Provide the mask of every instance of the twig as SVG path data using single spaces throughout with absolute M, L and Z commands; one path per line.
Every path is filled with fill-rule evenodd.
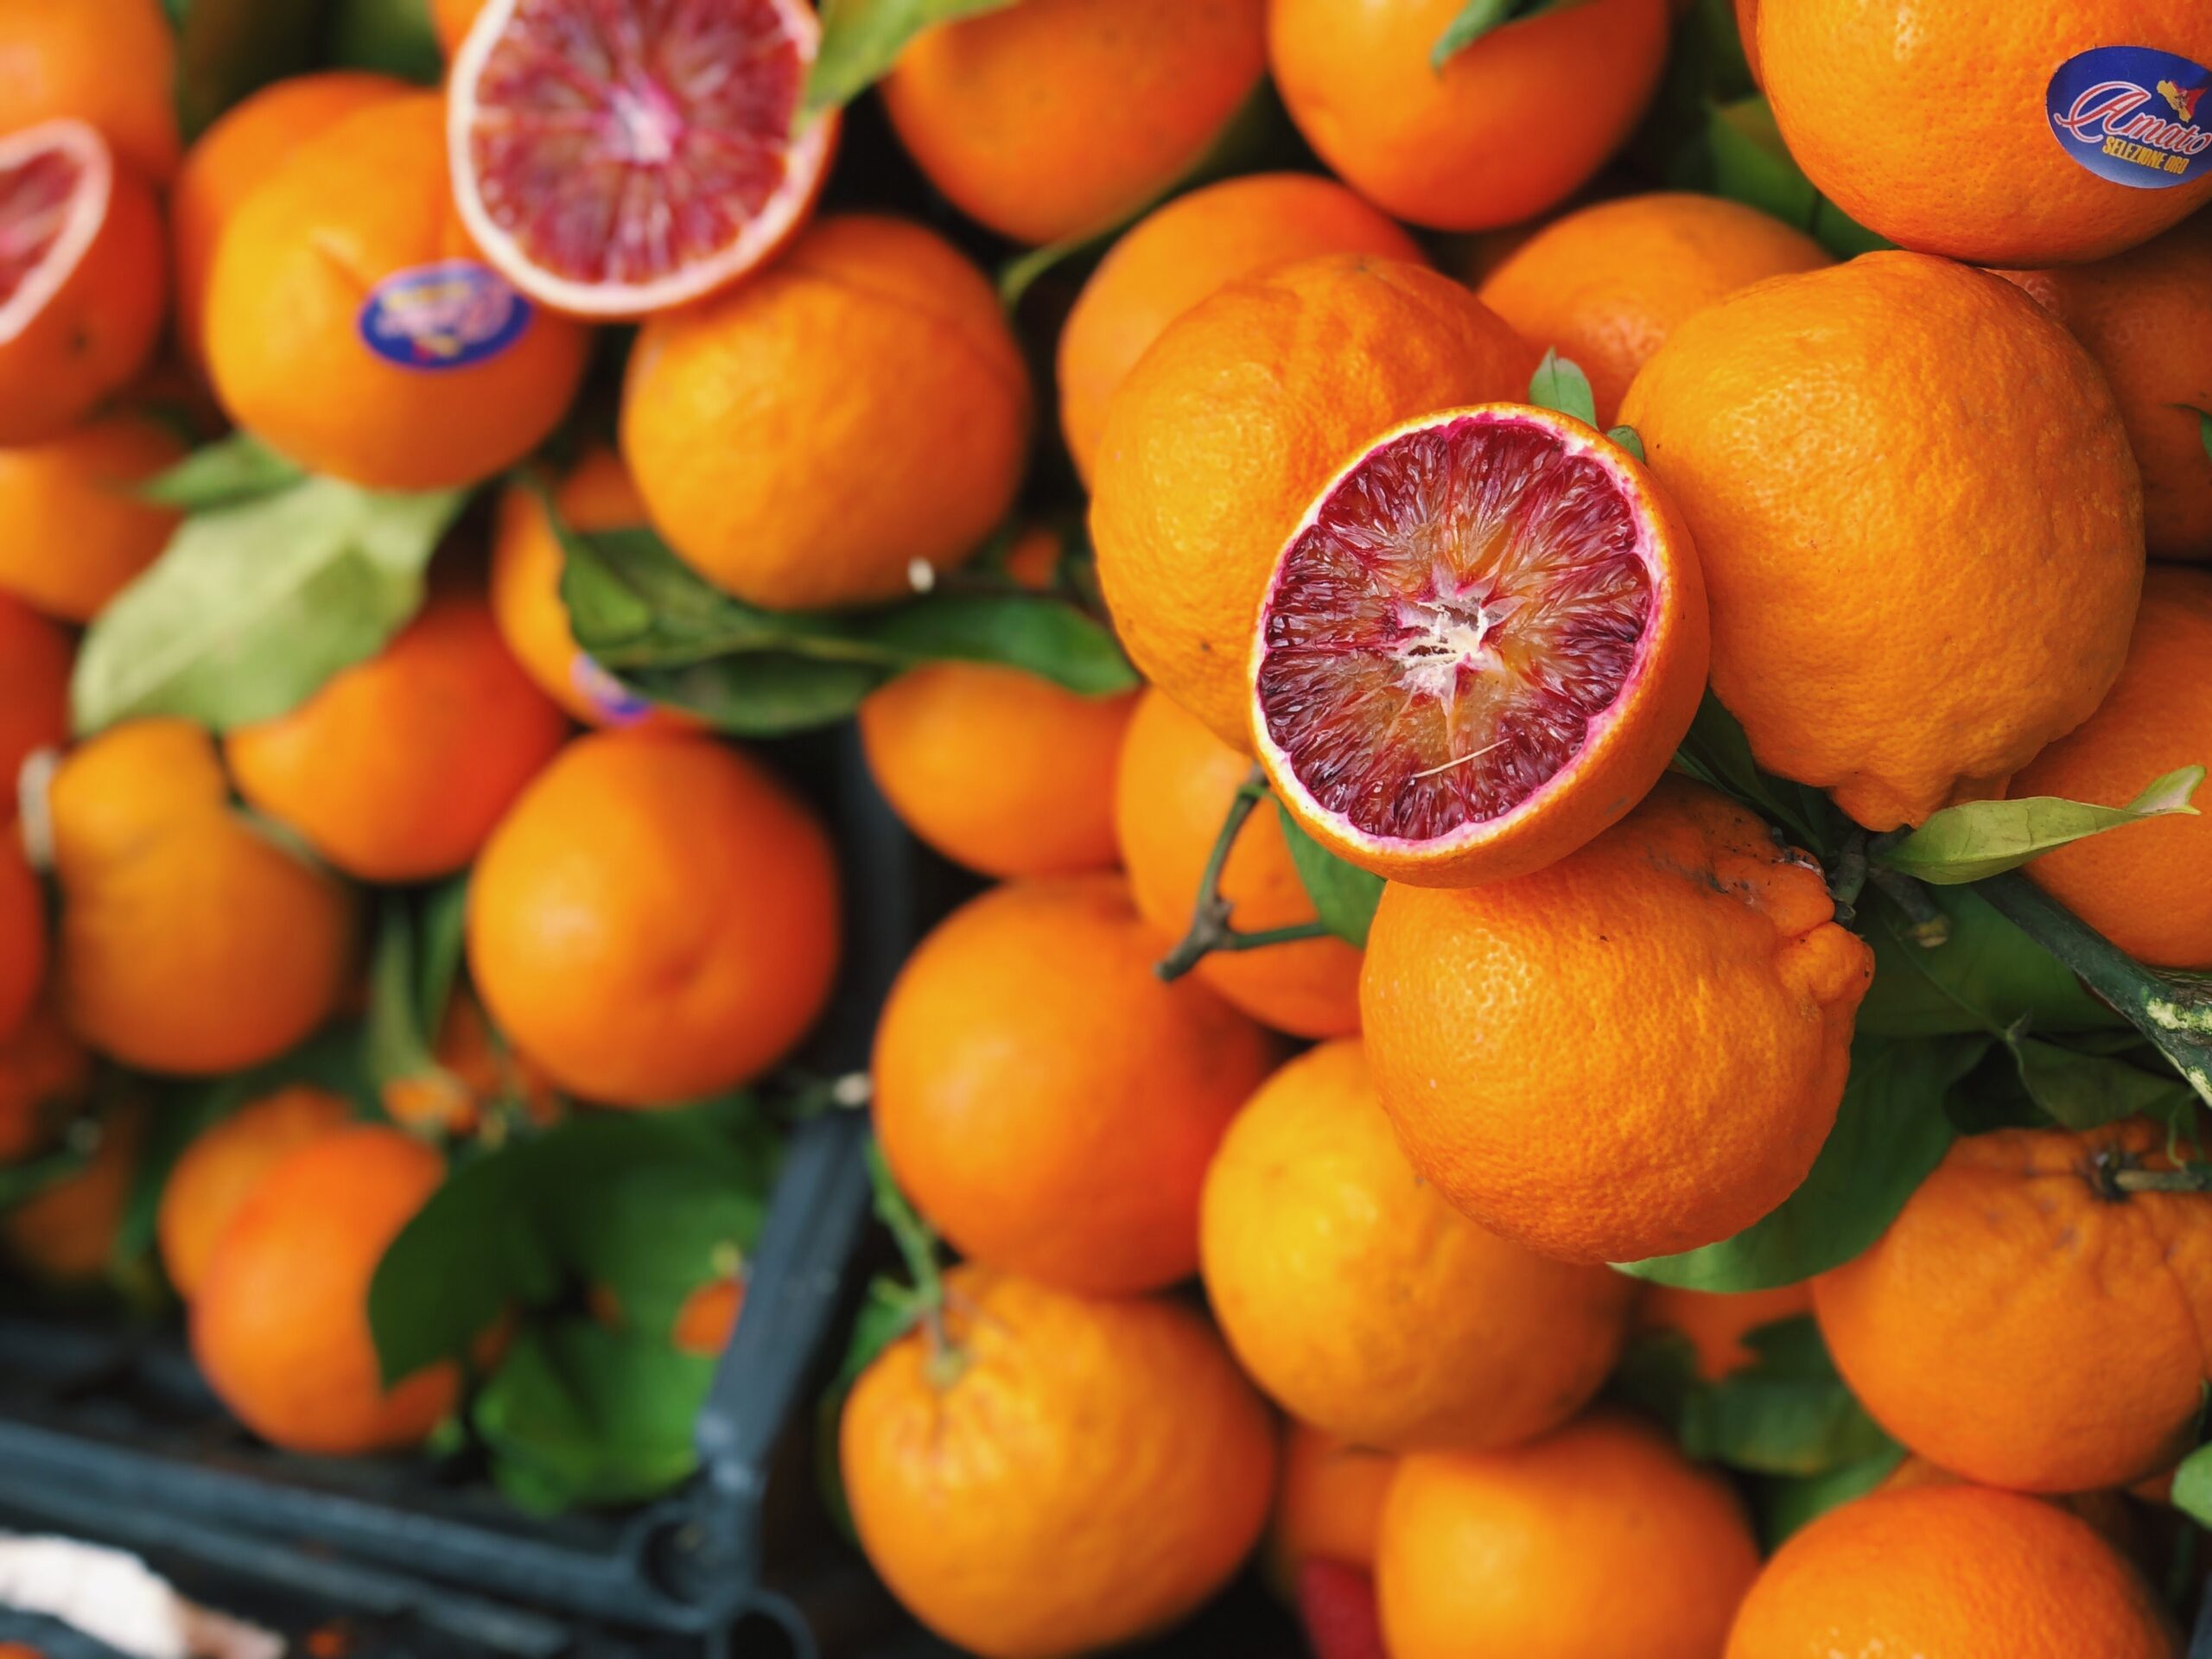
M 1203 872 L 1189 929 L 1173 950 L 1155 966 L 1156 975 L 1170 982 L 1190 971 L 1204 956 L 1215 951 L 1240 951 L 1326 937 L 1330 931 L 1319 920 L 1245 933 L 1231 926 L 1232 905 L 1220 892 L 1220 879 L 1234 842 L 1247 820 L 1269 791 L 1262 770 L 1255 764 L 1233 797 Z

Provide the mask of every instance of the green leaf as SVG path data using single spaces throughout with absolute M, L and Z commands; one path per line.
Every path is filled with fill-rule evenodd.
M 1530 403 L 1573 416 L 1589 425 L 1595 426 L 1594 395 L 1586 373 L 1573 361 L 1560 356 L 1555 348 L 1548 347 L 1529 385 Z
M 1796 843 L 1825 860 L 1832 858 L 1844 838 L 1845 830 L 1840 813 L 1821 792 L 1768 774 L 1758 766 L 1743 728 L 1709 690 L 1675 757 L 1673 768 L 1732 797 L 1783 829 Z
M 1879 1237 L 1910 1194 L 1943 1157 L 1955 1135 L 1944 1105 L 1946 1093 L 1974 1066 L 1988 1039 L 1965 1036 L 1910 1042 L 1861 1036 L 1853 1043 L 1851 1071 L 1834 1128 L 1805 1181 L 1776 1211 L 1732 1238 L 1681 1254 L 1622 1265 L 1623 1270 L 1646 1280 L 1699 1290 L 1736 1291 L 1769 1288 L 1800 1282 L 1853 1257 Z
M 375 653 L 419 607 L 428 560 L 466 499 L 461 492 L 393 495 L 316 477 L 291 489 L 188 518 L 156 563 L 94 620 L 84 640 L 71 686 L 73 720 L 80 735 L 134 716 L 173 714 L 221 729 L 284 714 L 315 692 L 330 675 Z
M 1924 882 L 1946 886 L 1974 882 L 2017 868 L 2044 853 L 2100 833 L 2165 816 L 2199 816 L 2190 800 L 2206 777 L 2205 766 L 2181 767 L 2154 780 L 2125 806 L 2114 808 L 2049 797 L 1973 802 L 1942 809 L 1903 839 L 1875 848 L 1874 861 Z
M 308 474 L 249 434 L 240 432 L 204 447 L 138 487 L 137 493 L 147 500 L 192 513 L 253 500 L 304 482 Z
M 416 976 L 419 990 L 418 1014 L 424 1030 L 435 1038 L 461 973 L 464 952 L 468 884 L 467 871 L 423 891 L 421 896 Z
M 2082 1131 L 2139 1115 L 2184 1124 L 2197 1098 L 2187 1084 L 2173 1071 L 2149 1071 L 2117 1056 L 2086 1052 L 2036 1038 L 2008 1035 L 2007 1043 L 2022 1084 L 2035 1105 L 2064 1128 Z
M 1383 878 L 1339 858 L 1309 836 L 1277 801 L 1278 817 L 1294 866 L 1322 924 L 1338 937 L 1363 950 L 1386 881 Z
M 845 105 L 887 73 L 911 39 L 928 27 L 1002 8 L 1013 0 L 825 0 L 821 8 L 822 39 L 819 52 L 810 73 L 802 106 L 802 118 Z
M 2174 404 L 2175 408 L 2196 416 L 2197 419 L 2200 440 L 2208 457 L 2212 459 L 2212 412 L 2189 404 Z
M 2202 1525 L 2212 1525 L 2212 1446 L 2202 1446 L 2188 1454 L 2175 1469 L 2170 1499 L 2174 1507 Z
M 1452 56 L 1497 29 L 1581 3 L 1581 0 L 1467 0 L 1431 49 L 1431 67 L 1440 72 Z
M 321 26 L 321 6 L 300 4 L 300 0 L 190 0 L 178 20 L 176 89 L 180 130 L 188 143 L 236 101 L 267 83 L 311 67 Z
M 558 1293 L 562 1281 L 557 1265 L 534 1224 L 526 1184 L 527 1149 L 539 1143 L 526 1140 L 456 1166 L 387 1248 L 372 1280 L 366 1307 L 383 1380 L 388 1386 L 437 1361 L 467 1353 L 484 1332 L 514 1306 L 543 1304 Z
M 1859 919 L 1877 959 L 1873 982 L 1858 1013 L 1856 1030 L 1877 1036 L 1921 1037 L 1979 1032 L 1996 1036 L 2022 1026 L 2044 1033 L 2113 1029 L 2126 1025 L 2117 1012 L 2088 991 L 2072 971 L 1995 910 L 1971 887 L 1931 889 L 1927 895 L 1949 923 L 1949 937 L 1943 944 L 1926 949 L 1911 941 L 1911 919 L 1887 896 L 1872 887 L 1860 898 Z
M 369 968 L 365 1047 L 369 1068 L 380 1092 L 395 1083 L 434 1078 L 444 1074 L 434 1050 L 457 965 L 457 933 L 451 920 L 442 920 L 435 946 L 410 894 L 390 892 L 382 897 Z
M 443 55 L 432 25 L 428 0 L 337 0 L 330 22 L 328 54 L 334 67 L 371 70 L 434 87 L 443 79 Z
M 782 653 L 751 653 L 719 658 L 682 668 L 626 670 L 620 677 L 621 683 L 652 701 L 690 713 L 725 734 L 748 738 L 776 737 L 835 724 L 854 714 L 868 694 L 891 678 L 889 671 L 866 664 L 822 661 Z
M 1708 106 L 1705 138 L 1714 194 L 1751 206 L 1814 236 L 1830 251 L 1845 257 L 1893 245 L 1859 225 L 1820 195 L 1789 153 L 1764 97 L 1756 94 Z
M 1607 429 L 1605 435 L 1609 440 L 1642 463 L 1647 459 L 1640 435 L 1632 426 L 1617 425 Z
M 1904 1447 L 1892 1444 L 1864 1459 L 1816 1475 L 1780 1478 L 1760 1483 L 1758 1492 L 1762 1540 L 1769 1551 L 1824 1513 L 1872 1491 L 1897 1468 L 1905 1457 Z
M 1878 1456 L 1893 1444 L 1856 1401 L 1838 1375 L 1812 1318 L 1802 1316 L 1758 1327 L 1743 1338 L 1755 1356 L 1751 1363 L 1694 1392 L 1685 1401 L 1678 1429 L 1685 1452 L 1694 1459 L 1715 1460 L 1758 1473 L 1807 1477 L 1824 1473 Z
M 1109 630 L 1071 605 L 1047 595 L 1009 593 L 937 593 L 882 612 L 867 630 L 869 637 L 898 659 L 907 662 L 962 661 L 1020 669 L 1083 696 L 1114 695 L 1135 689 L 1141 683 Z

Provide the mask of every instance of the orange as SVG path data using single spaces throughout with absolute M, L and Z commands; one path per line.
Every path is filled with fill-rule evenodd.
M 2009 792 L 2122 805 L 2153 779 L 2184 765 L 2212 766 L 2212 683 L 2204 672 L 2212 648 L 2212 571 L 2154 566 L 2148 572 L 2127 660 L 2116 683 L 2088 721 L 2045 749 L 2013 779 Z M 2043 855 L 2027 867 L 2028 875 L 2128 954 L 2156 966 L 2212 970 L 2212 886 L 2203 876 L 2212 866 L 2212 817 L 2176 816 L 2122 828 Z
M 1205 1176 L 1201 1217 L 1201 1256 L 1209 1302 L 1246 1372 L 1294 1416 L 1354 1444 L 1392 1451 L 1514 1445 L 1560 1426 L 1595 1394 L 1620 1353 L 1636 1286 L 1608 1268 L 1550 1262 L 1476 1227 L 1415 1175 L 1379 1105 L 1359 1042 L 1340 1039 L 1293 1060 L 1261 1087 L 1231 1124 Z
M 1292 1421 L 1285 1436 L 1281 1478 L 1268 1531 L 1267 1554 L 1269 1574 L 1278 1588 L 1287 1592 L 1301 1567 L 1312 1560 L 1327 1560 L 1366 1569 L 1372 1567 L 1382 1508 L 1398 1459 L 1393 1455 L 1350 1445 L 1307 1425 Z
M 1190 192 L 1154 210 L 1118 239 L 1086 282 L 1058 336 L 1056 373 L 1062 431 L 1079 473 L 1088 479 L 1110 395 L 1167 324 L 1226 283 L 1283 264 L 1332 253 L 1361 254 L 1416 264 L 1427 263 L 1418 244 L 1391 219 L 1332 179 L 1286 171 L 1231 178 Z
M 1163 694 L 1149 689 L 1141 696 L 1120 759 L 1115 810 L 1121 855 L 1140 913 L 1161 934 L 1179 938 L 1190 928 L 1207 862 L 1233 798 L 1254 771 L 1251 762 Z M 1199 959 L 1194 973 L 1230 1002 L 1263 1023 L 1295 1035 L 1317 1038 L 1346 1035 L 1357 1031 L 1358 950 L 1340 939 L 1326 937 L 1241 951 L 1215 951 Z M 1262 800 L 1241 827 L 1220 873 L 1217 891 L 1230 904 L 1231 925 L 1249 933 L 1311 924 L 1316 914 L 1293 861 L 1280 820 L 1271 803 Z
M 235 105 L 193 143 L 176 177 L 168 205 L 179 345 L 191 362 L 205 366 L 203 315 L 207 282 L 219 235 L 238 207 L 285 162 L 293 150 L 354 111 L 408 93 L 410 86 L 391 77 L 358 71 L 335 70 L 295 76 L 267 86 Z
M 942 1345 L 925 1326 L 893 1343 L 863 1374 L 843 1408 L 840 1460 L 855 1527 L 870 1562 L 906 1607 L 945 1639 L 989 1659 L 1056 1659 L 1116 1644 L 1174 1623 L 1222 1586 L 1251 1548 L 1265 1522 L 1275 1468 L 1275 1435 L 1268 1413 L 1198 1314 L 1168 1300 L 1084 1299 L 973 1266 L 950 1273 Z
M 172 428 L 143 414 L 120 411 L 94 418 L 48 442 L 0 450 L 0 586 L 50 615 L 69 621 L 89 621 L 161 552 L 182 517 L 176 511 L 137 499 L 133 489 L 183 458 L 188 446 Z
M 1464 6 L 1461 0 L 1272 0 L 1268 18 L 1268 54 L 1277 87 L 1297 127 L 1331 168 L 1363 195 L 1397 217 L 1439 229 L 1474 230 L 1510 225 L 1549 211 L 1588 180 L 1628 136 L 1656 86 L 1669 36 L 1668 0 L 1592 0 L 1497 28 L 1434 68 L 1431 54 Z
M 2131 1559 L 2137 1559 L 2140 1543 L 2134 1514 L 2121 1491 L 2107 1490 L 2083 1493 L 2036 1495 L 2088 1523 L 2115 1549 Z M 1874 1490 L 1891 1491 L 1968 1484 L 1962 1478 L 1917 1455 L 1907 1453 Z M 2140 1494 L 2139 1485 L 2134 1490 L 2151 1502 L 2164 1503 L 2169 1496 Z
M 289 713 L 232 731 L 225 752 L 239 791 L 257 810 L 297 831 L 322 857 L 349 874 L 372 881 L 415 881 L 448 874 L 468 863 L 512 803 L 567 738 L 569 728 L 560 709 L 538 690 L 508 652 L 485 603 L 471 594 L 439 594 L 376 655 L 340 671 Z
M 1030 0 L 925 31 L 906 48 L 880 90 L 898 137 L 932 183 L 963 213 L 1016 241 L 1040 245 L 1102 229 L 1154 198 L 1198 162 L 1263 74 L 1262 0 Z
M 67 1114 L 81 1102 L 90 1079 L 90 1058 L 68 1032 L 50 995 L 40 996 L 12 1030 L 0 1037 L 0 1166 L 16 1163 L 47 1147 Z
M 1756 61 L 1783 140 L 1815 186 L 1863 226 L 1906 247 L 1986 265 L 2034 266 L 2104 257 L 2150 238 L 2212 198 L 2212 176 L 2163 188 L 2138 188 L 2095 175 L 2078 158 L 2103 149 L 2107 135 L 2101 120 L 2069 137 L 2056 124 L 2073 111 L 2070 99 L 2052 107 L 2047 98 L 2059 67 L 2089 49 L 2121 45 L 2157 49 L 2212 66 L 2212 14 L 2195 0 L 1763 0 L 1758 10 Z M 2165 124 L 2177 113 L 2148 86 L 2119 125 L 2139 117 Z M 2083 86 L 2129 77 L 2108 61 L 2086 69 Z M 2142 185 L 2171 183 L 2164 168 L 2144 168 Z
M 380 490 L 435 490 L 474 484 L 522 458 L 558 423 L 582 377 L 590 336 L 583 325 L 531 305 L 478 259 L 458 220 L 448 182 L 442 103 L 418 92 L 359 108 L 305 141 L 231 213 L 208 278 L 203 316 L 207 363 L 221 404 L 237 423 L 305 468 Z
M 41 1282 L 60 1287 L 82 1287 L 104 1276 L 112 1262 L 118 1233 L 135 1181 L 148 1118 L 143 1104 L 135 1101 L 111 1109 L 99 1122 L 92 1154 L 82 1167 L 0 1215 L 0 1242 L 7 1255 Z
M 1540 228 L 1484 277 L 1476 290 L 1482 300 L 1529 340 L 1577 363 L 1591 380 L 1599 426 L 1611 425 L 1630 379 L 1678 324 L 1716 301 L 1769 276 L 1814 270 L 1834 262 L 1812 238 L 1757 210 L 1719 198 L 1672 192 L 1627 197 L 1575 210 Z
M 1733 0 L 1733 10 L 1739 42 L 1751 83 L 1756 87 L 1763 86 L 1757 29 L 1760 0 Z
M 273 1167 L 296 1148 L 347 1125 L 353 1109 L 343 1097 L 306 1085 L 289 1085 L 251 1102 L 200 1133 L 178 1158 L 163 1186 L 156 1215 L 156 1240 L 169 1281 L 188 1301 L 195 1294 L 219 1240 L 234 1216 Z
M 718 1356 L 727 1346 L 743 1305 L 745 1284 L 741 1277 L 716 1279 L 693 1290 L 680 1306 L 670 1337 L 677 1351 L 701 1357 Z
M 1669 774 L 1634 812 L 1581 850 L 1532 875 L 1471 889 L 1386 887 L 1370 934 L 1362 983 L 1363 1027 L 1379 1092 L 1417 1172 L 1476 1222 L 1541 1252 L 1578 1262 L 1623 1262 L 1679 1252 L 1730 1236 L 1776 1208 L 1805 1176 L 1832 1126 L 1847 1071 L 1853 1017 L 1872 977 L 1872 951 L 1833 919 L 1833 905 L 1816 865 L 1776 843 L 1764 821 L 1710 790 Z
M 1793 1535 L 1773 1557 L 1746 1596 L 1726 1646 L 1726 1659 L 1828 1659 L 1836 1655 L 1936 1655 L 1955 1659 L 2178 1659 L 2179 1643 L 2145 1585 L 2125 1561 L 2082 1521 L 2029 1497 L 1969 1485 L 1877 1492 L 1829 1511 Z
M 2112 389 L 2144 482 L 2145 541 L 2152 558 L 2212 561 L 2212 454 L 2207 452 L 2199 411 L 2212 411 L 2212 217 L 2201 213 L 2151 243 L 2095 264 L 2036 271 L 1996 272 L 2025 290 L 2062 321 L 2096 360 Z
M 1812 1292 L 1808 1283 L 1732 1294 L 1697 1291 L 1661 1285 L 1649 1286 L 1638 1306 L 1638 1324 L 1644 1329 L 1678 1333 L 1688 1342 L 1694 1355 L 1697 1374 L 1706 1381 L 1717 1381 L 1752 1363 L 1756 1355 L 1744 1338 L 1760 1327 L 1812 1313 Z
M 1523 396 L 1537 353 L 1456 283 L 1404 263 L 1347 255 L 1304 261 L 1227 285 L 1171 322 L 1112 396 L 1094 466 L 1090 523 L 1101 580 L 1122 640 L 1145 676 L 1237 748 L 1249 748 L 1247 659 L 1262 591 L 1281 548 L 1316 493 L 1357 447 L 1404 419 L 1442 408 Z
M 1162 983 L 1153 968 L 1170 943 L 1141 920 L 1119 876 L 1099 874 L 1009 884 L 972 899 L 937 927 L 908 960 L 889 995 L 874 1040 L 875 1131 L 902 1191 L 966 1256 L 1072 1290 L 1112 1294 L 1163 1287 L 1197 1268 L 1199 1186 L 1225 1126 L 1275 1059 L 1273 1039 L 1199 982 Z
M 11 813 L 0 817 L 0 1037 L 11 1033 L 28 1016 L 46 974 L 48 953 L 43 893 L 22 853 Z
M 731 1089 L 765 1071 L 801 1037 L 825 1002 L 838 956 L 839 891 L 828 841 L 813 817 L 752 759 L 704 737 L 630 732 L 588 735 L 569 744 L 525 791 L 483 849 L 470 886 L 467 953 L 474 986 L 493 1022 L 561 1088 L 607 1104 L 642 1107 L 677 1103 Z
M 2210 1367 L 2194 1332 L 2212 1319 L 2212 1208 L 2197 1194 L 2126 1191 L 2116 1179 L 2123 1171 L 2165 1168 L 2163 1132 L 2142 1119 L 2084 1133 L 2008 1128 L 1960 1140 L 1870 1250 L 1814 1281 L 1816 1313 L 1835 1364 L 1871 1414 L 1909 1448 L 1971 1480 L 2036 1492 L 2071 1492 L 2126 1484 L 2164 1468 L 2187 1447 Z
M 595 727 L 641 727 L 678 731 L 696 723 L 677 711 L 651 703 L 624 686 L 577 645 L 560 588 L 565 556 L 535 490 L 518 483 L 501 496 L 493 543 L 488 591 L 493 614 L 510 652 L 539 688 L 575 719 Z M 645 524 L 645 507 L 619 457 L 609 448 L 589 449 L 553 492 L 553 507 L 570 531 L 589 532 Z
M 677 552 L 708 581 L 750 602 L 781 610 L 887 601 L 907 593 L 915 564 L 946 569 L 967 559 L 1010 508 L 1026 461 L 1031 397 L 1027 369 L 990 284 L 966 257 L 933 232 L 896 219 L 850 213 L 817 219 L 769 269 L 714 297 L 647 319 L 629 360 L 620 415 L 620 447 L 654 523 Z
M 68 727 L 67 693 L 75 649 L 68 636 L 10 593 L 0 588 L 0 818 L 13 817 L 15 787 L 25 760 L 38 749 L 60 747 L 67 740 Z
M 366 1294 L 384 1251 L 444 1179 L 444 1162 L 431 1148 L 393 1128 L 363 1124 L 316 1135 L 268 1167 L 224 1227 L 202 1273 L 190 1310 L 191 1350 L 210 1386 L 227 1408 L 257 1434 L 287 1450 L 326 1455 L 353 1455 L 420 1442 L 458 1403 L 461 1377 L 457 1363 L 443 1361 L 385 1387 L 368 1323 Z
M 486 1128 L 486 1109 L 518 1106 L 523 1117 L 531 1123 L 548 1125 L 563 1116 L 564 1106 L 540 1067 L 512 1049 L 489 1026 L 477 997 L 465 986 L 457 987 L 448 1001 L 431 1046 L 436 1070 L 426 1075 L 390 1078 L 381 1086 L 381 1102 L 389 1116 L 412 1130 L 460 1135 L 474 1134 Z
M 2117 409 L 2094 362 L 2038 306 L 1987 275 L 1917 254 L 1881 251 L 1826 270 L 1771 279 L 1698 313 L 1676 329 L 1641 372 L 1620 408 L 1695 539 L 1711 605 L 1713 690 L 1741 722 L 1761 766 L 1830 791 L 1844 810 L 1872 830 L 1917 823 L 1944 804 L 1991 797 L 2047 742 L 2087 719 L 2120 669 L 2142 575 L 2140 490 Z
M 125 1064 L 156 1071 L 207 1076 L 272 1058 L 305 1037 L 333 1011 L 348 981 L 354 933 L 354 908 L 346 889 L 232 810 L 214 744 L 200 728 L 178 719 L 145 719 L 115 727 L 73 749 L 54 778 L 50 798 L 56 874 L 62 896 L 56 976 L 65 1013 L 77 1036 Z
M 1713 1659 L 1759 1560 L 1738 1501 L 1721 1480 L 1693 1466 L 1653 1431 L 1625 1418 L 1599 1414 L 1519 1448 L 1481 1453 L 1423 1453 L 1402 1459 L 1383 1508 L 1375 1571 L 1384 1636 L 1391 1659 L 1460 1659 L 1473 1652 L 1512 1655 L 1514 1659 Z
M 175 114 L 176 49 L 161 0 L 11 0 L 0 16 L 0 133 L 14 131 L 54 118 L 75 118 L 93 124 L 132 168 L 156 181 L 166 181 L 176 165 L 180 143 Z

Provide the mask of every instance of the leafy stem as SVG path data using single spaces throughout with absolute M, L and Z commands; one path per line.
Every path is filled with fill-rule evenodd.
M 1255 765 L 1233 797 L 1203 871 L 1190 927 L 1177 946 L 1154 967 L 1159 978 L 1170 982 L 1190 971 L 1204 956 L 1214 951 L 1238 951 L 1329 937 L 1330 930 L 1319 920 L 1262 931 L 1239 931 L 1231 925 L 1232 904 L 1220 891 L 1220 880 L 1231 849 L 1248 818 L 1270 792 L 1260 766 Z

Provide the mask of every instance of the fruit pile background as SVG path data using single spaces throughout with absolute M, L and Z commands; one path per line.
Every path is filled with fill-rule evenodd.
M 213 1397 L 268 1447 L 487 1478 L 521 1516 L 620 1509 L 678 1489 L 732 1329 L 794 1125 L 868 1112 L 880 1259 L 814 1416 L 823 1510 L 917 1621 L 963 1652 L 1053 1659 L 1157 1635 L 1256 1576 L 1325 1659 L 2153 1659 L 2201 1607 L 2212 1503 L 2212 9 L 2191 0 L 0 0 L 0 1254 L 7 1306 L 183 1337 Z M 825 755 L 851 730 L 887 809 L 957 877 L 881 1007 L 865 1072 L 826 1065 L 808 1034 L 854 996 Z

